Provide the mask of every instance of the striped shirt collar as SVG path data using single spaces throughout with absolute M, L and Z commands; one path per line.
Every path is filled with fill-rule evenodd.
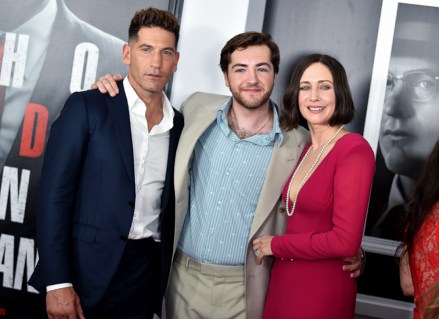
M 260 144 L 266 144 L 258 137 L 266 137 L 264 140 L 269 143 L 275 139 L 277 139 L 279 147 L 281 146 L 283 141 L 283 134 L 279 124 L 279 117 L 278 113 L 277 106 L 274 102 L 270 100 L 270 106 L 273 112 L 273 127 L 272 131 L 268 134 L 262 135 L 257 135 L 247 138 L 246 140 Z M 232 103 L 232 98 L 229 98 L 220 108 L 217 113 L 217 118 L 216 116 L 217 123 L 226 135 L 233 134 L 228 125 L 227 115 Z

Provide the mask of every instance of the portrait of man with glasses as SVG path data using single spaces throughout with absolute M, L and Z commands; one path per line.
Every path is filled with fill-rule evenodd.
M 410 195 L 418 174 L 433 146 L 439 137 L 439 8 L 404 4 L 399 4 L 398 9 L 391 55 L 388 73 L 379 140 L 379 149 L 377 153 L 377 167 L 380 157 L 389 173 L 393 175 L 390 187 L 387 191 L 389 195 L 383 195 L 383 185 L 375 181 L 371 197 L 370 214 L 378 214 L 375 223 L 369 226 L 366 235 L 395 240 L 401 240 L 404 227 L 400 219 L 404 205 Z

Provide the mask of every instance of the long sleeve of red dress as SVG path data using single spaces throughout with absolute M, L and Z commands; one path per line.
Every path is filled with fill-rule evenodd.
M 292 217 L 288 218 L 286 234 L 273 238 L 271 246 L 275 258 L 301 259 L 310 260 L 339 258 L 354 256 L 360 245 L 362 237 L 372 182 L 375 171 L 375 161 L 372 149 L 364 138 L 357 134 L 350 133 L 341 138 L 320 164 L 302 188 L 298 196 L 295 211 Z M 288 183 L 283 193 L 285 199 Z

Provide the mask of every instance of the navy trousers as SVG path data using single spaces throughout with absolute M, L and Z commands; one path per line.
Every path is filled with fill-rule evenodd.
M 160 314 L 161 308 L 160 285 L 160 273 L 161 269 L 160 264 L 160 243 L 155 242 L 152 238 L 137 240 L 128 240 L 124 253 L 119 265 L 116 273 L 103 299 L 97 306 L 90 309 L 84 309 L 86 319 L 152 319 L 155 313 Z

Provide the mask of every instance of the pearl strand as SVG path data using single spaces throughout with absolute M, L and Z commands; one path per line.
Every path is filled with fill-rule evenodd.
M 343 129 L 344 125 L 342 125 L 335 133 L 322 147 L 316 159 L 298 186 L 294 201 L 293 200 L 291 212 L 289 210 L 290 192 L 293 181 L 297 173 L 308 155 L 313 147 L 312 144 L 307 151 L 299 164 L 294 172 L 292 177 L 289 183 L 286 196 L 286 209 L 287 215 L 291 217 L 294 213 L 299 192 L 303 186 L 308 177 L 314 169 L 321 157 L 325 148 L 332 142 L 342 129 Z

